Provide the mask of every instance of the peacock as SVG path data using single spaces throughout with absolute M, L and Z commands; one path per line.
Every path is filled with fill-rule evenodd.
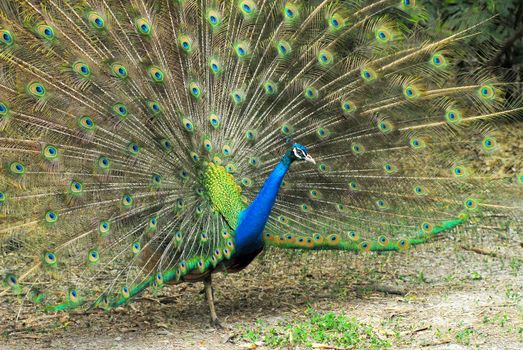
M 309 250 L 338 250 L 354 252 L 393 252 L 445 237 L 445 233 L 462 228 L 471 231 L 485 222 L 520 227 L 523 215 L 523 153 L 507 151 L 507 131 L 521 130 L 523 111 L 521 87 L 508 73 L 487 65 L 496 48 L 492 42 L 475 40 L 481 33 L 484 22 L 449 33 L 433 31 L 434 20 L 417 0 L 1 0 L 0 5 L 0 297 L 18 310 L 53 312 L 99 309 L 108 310 L 127 304 L 145 289 L 156 292 L 169 283 L 203 282 L 213 325 L 220 325 L 214 306 L 212 273 L 242 271 L 267 247 Z

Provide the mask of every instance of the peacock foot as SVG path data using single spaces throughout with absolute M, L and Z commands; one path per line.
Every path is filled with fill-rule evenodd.
M 223 326 L 218 318 L 211 318 L 210 325 L 211 323 L 211 326 L 218 330 L 223 330 L 224 328 L 224 326 Z

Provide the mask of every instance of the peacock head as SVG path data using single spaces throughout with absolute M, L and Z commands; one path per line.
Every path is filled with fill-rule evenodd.
M 295 160 L 300 161 L 304 161 L 316 164 L 315 160 L 308 154 L 308 149 L 304 146 L 300 144 L 296 143 L 294 143 L 292 147 L 291 158 L 294 162 Z

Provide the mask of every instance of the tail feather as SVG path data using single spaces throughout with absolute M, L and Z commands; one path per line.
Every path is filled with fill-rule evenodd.
M 267 245 L 279 248 L 290 249 L 319 250 L 338 250 L 358 252 L 374 252 L 397 251 L 403 251 L 412 246 L 425 243 L 442 237 L 442 233 L 465 223 L 467 218 L 463 218 L 444 222 L 436 226 L 432 227 L 426 225 L 414 235 L 397 241 L 391 241 L 384 235 L 379 236 L 369 240 L 361 238 L 355 231 L 351 231 L 340 234 L 336 233 L 326 234 L 317 233 L 311 236 L 303 235 L 295 235 L 291 233 L 283 234 L 278 234 L 277 228 L 271 225 L 264 236 L 264 240 Z

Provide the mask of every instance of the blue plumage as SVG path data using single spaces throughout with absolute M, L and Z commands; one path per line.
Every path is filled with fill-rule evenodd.
M 248 208 L 238 214 L 238 220 L 239 224 L 235 231 L 235 242 L 237 254 L 242 255 L 249 254 L 263 247 L 263 242 L 262 235 L 266 224 L 271 212 L 283 180 L 292 163 L 296 160 L 302 160 L 313 161 L 307 152 L 307 148 L 299 144 L 294 144 L 291 150 L 285 153 L 281 160 L 275 167 L 265 181 L 259 192 Z

